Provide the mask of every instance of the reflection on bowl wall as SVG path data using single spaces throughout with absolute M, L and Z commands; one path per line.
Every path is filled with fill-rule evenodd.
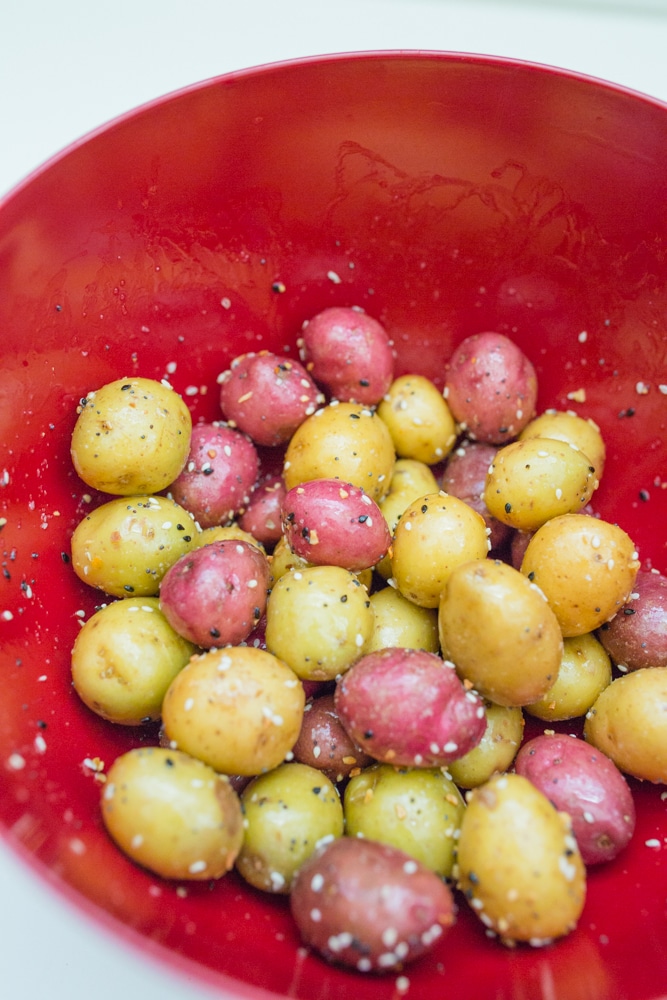
M 283 899 L 260 896 L 231 875 L 217 885 L 178 887 L 137 869 L 114 849 L 99 823 L 95 760 L 108 764 L 126 747 L 156 740 L 155 731 L 118 730 L 90 715 L 70 688 L 69 652 L 80 621 L 104 598 L 78 582 L 67 563 L 70 532 L 99 496 L 91 495 L 70 467 L 69 440 L 79 399 L 104 382 L 130 374 L 169 379 L 199 418 L 218 418 L 216 375 L 241 351 L 266 348 L 292 357 L 303 320 L 328 305 L 359 305 L 386 325 L 396 343 L 399 373 L 418 371 L 441 385 L 451 348 L 467 334 L 492 329 L 511 335 L 533 360 L 540 380 L 539 407 L 573 408 L 602 426 L 609 457 L 595 509 L 630 532 L 646 565 L 666 571 L 667 238 L 667 108 L 656 101 L 568 73 L 503 60 L 452 54 L 380 53 L 312 59 L 233 74 L 167 97 L 102 129 L 41 169 L 0 205 L 0 516 L 4 575 L 1 587 L 0 819 L 13 843 L 88 911 L 155 954 L 243 997 L 275 995 L 314 1000 L 344 1000 L 352 989 L 361 1000 L 395 997 L 395 976 L 366 979 L 332 968 L 301 951 Z M 667 990 L 667 929 L 664 898 L 666 822 L 658 787 L 636 786 L 639 814 L 635 841 L 614 863 L 590 873 L 588 901 L 577 932 L 551 949 L 506 951 L 463 909 L 449 938 L 407 972 L 414 997 L 530 997 L 647 1000 Z M 658 837 L 662 851 L 644 845 Z

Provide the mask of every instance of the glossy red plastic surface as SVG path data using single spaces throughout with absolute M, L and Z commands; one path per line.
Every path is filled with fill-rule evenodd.
M 191 885 L 185 895 L 132 866 L 108 841 L 97 814 L 99 786 L 85 760 L 98 757 L 108 765 L 118 752 L 156 734 L 112 728 L 96 719 L 79 702 L 69 683 L 69 651 L 80 621 L 101 599 L 75 579 L 62 555 L 87 502 L 69 461 L 69 439 L 79 398 L 105 381 L 133 373 L 172 380 L 198 417 L 217 417 L 215 377 L 239 351 L 262 347 L 293 355 L 301 323 L 325 305 L 358 304 L 385 323 L 397 344 L 400 370 L 421 372 L 440 380 L 452 347 L 467 334 L 493 328 L 510 334 L 534 360 L 540 379 L 539 406 L 573 407 L 601 424 L 610 456 L 595 507 L 630 531 L 646 563 L 667 571 L 667 397 L 658 387 L 667 382 L 667 108 L 656 101 L 553 69 L 457 54 L 382 53 L 317 59 L 234 74 L 165 98 L 104 128 L 39 171 L 0 205 L 0 513 L 2 517 L 0 760 L 0 819 L 8 836 L 52 880 L 108 924 L 168 962 L 184 964 L 241 997 L 286 996 L 303 1000 L 389 1000 L 396 997 L 396 976 L 363 979 L 302 954 L 283 899 L 259 896 L 231 876 L 215 886 Z M 658 786 L 636 788 L 639 816 L 635 841 L 613 864 L 590 872 L 588 901 L 576 933 L 551 948 L 506 950 L 462 907 L 457 927 L 430 956 L 407 969 L 411 997 L 465 1000 L 650 1000 L 667 995 L 667 805 Z

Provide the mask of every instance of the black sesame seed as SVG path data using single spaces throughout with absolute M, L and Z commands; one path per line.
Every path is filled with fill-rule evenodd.
M 635 609 L 627 607 L 629 608 L 623 608 L 623 614 L 628 616 L 636 614 L 635 613 Z
M 510 502 L 506 502 L 505 504 L 505 508 L 504 508 L 506 513 L 510 513 L 512 509 L 512 506 Z

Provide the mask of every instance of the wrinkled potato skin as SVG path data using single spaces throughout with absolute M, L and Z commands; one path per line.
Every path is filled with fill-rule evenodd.
M 528 423 L 519 435 L 519 441 L 535 437 L 555 439 L 567 442 L 577 448 L 587 457 L 594 468 L 596 477 L 601 480 L 605 464 L 606 447 L 599 429 L 593 420 L 582 418 L 572 411 L 547 410 Z
M 192 427 L 191 415 L 183 399 L 167 385 L 151 379 L 131 377 L 114 381 L 103 386 L 82 401 L 72 436 L 71 455 L 76 472 L 87 485 L 106 493 L 127 496 L 156 493 L 166 488 L 179 475 L 187 459 Z
M 483 702 L 473 691 L 467 691 L 457 676 L 452 664 L 444 663 L 440 657 L 421 650 L 389 648 L 365 656 L 350 668 L 338 682 L 335 692 L 335 706 L 342 723 L 354 741 L 376 760 L 397 766 L 420 767 L 442 767 L 466 753 L 481 740 L 486 724 Z
M 462 565 L 452 573 L 441 597 L 438 617 L 441 648 L 444 656 L 455 663 L 458 673 L 488 699 L 499 704 L 521 706 L 534 701 L 548 690 L 556 679 L 562 656 L 563 644 L 557 619 L 542 596 L 519 571 L 497 560 L 478 560 Z
M 73 685 L 82 701 L 99 716 L 117 724 L 135 726 L 160 719 L 162 702 L 170 683 L 195 652 L 197 648 L 174 631 L 160 610 L 158 598 L 141 597 L 116 601 L 103 607 L 86 621 L 74 642 L 71 663 Z
M 91 511 L 76 527 L 71 540 L 72 566 L 78 577 L 91 586 L 117 597 L 156 595 L 163 577 L 171 565 L 190 551 L 198 530 L 190 514 L 167 497 L 146 495 L 112 500 Z
M 446 401 L 430 379 L 420 375 L 404 375 L 394 380 L 378 406 L 377 413 L 389 429 L 397 455 L 402 458 L 416 460 L 432 466 L 446 457 L 454 446 L 456 439 L 456 425 Z
M 373 631 L 373 614 L 366 589 L 351 572 L 340 567 L 316 566 L 288 572 L 274 583 L 267 607 L 266 643 L 268 648 L 287 663 L 301 679 L 321 681 L 330 680 L 346 670 L 365 652 Z
M 661 574 L 640 570 L 635 581 L 631 598 L 611 621 L 602 625 L 598 634 L 599 639 L 619 669 L 632 670 L 648 667 L 667 667 L 667 578 Z
M 585 868 L 566 814 L 558 812 L 542 792 L 538 791 L 527 778 L 511 773 L 494 777 L 470 793 L 462 822 L 457 858 L 459 887 L 473 910 L 486 926 L 495 931 L 503 942 L 528 941 L 534 944 L 545 944 L 572 931 L 582 912 L 586 891 Z
M 438 769 L 396 768 L 386 764 L 375 764 L 352 777 L 346 787 L 344 795 L 344 806 L 347 835 L 385 843 L 404 851 L 441 876 L 448 879 L 453 869 L 456 842 L 465 805 L 457 786 Z
M 559 721 L 583 716 L 591 707 L 600 693 L 612 680 L 611 660 L 593 633 L 584 635 L 565 638 L 563 655 L 555 682 L 541 698 L 524 707 L 529 714 L 545 721 Z
M 485 503 L 492 516 L 513 528 L 525 531 L 534 531 L 551 518 L 569 513 L 576 513 L 587 504 L 599 482 L 590 461 L 583 453 L 565 442 L 535 437 L 513 442 L 498 451 L 489 469 L 484 492 Z
M 304 482 L 321 478 L 334 478 L 353 483 L 377 501 L 388 492 L 396 456 L 388 429 L 376 414 L 362 406 L 351 403 L 332 403 L 306 419 L 295 432 L 287 446 L 283 475 L 288 490 Z
M 484 519 L 461 499 L 439 492 L 426 495 L 414 501 L 404 512 L 395 529 L 391 562 L 392 575 L 399 590 L 406 598 L 423 607 L 437 608 L 441 594 L 451 574 L 457 566 L 472 560 L 485 558 L 490 548 Z
M 544 593 L 558 620 L 564 637 L 580 635 L 594 631 L 613 616 L 628 599 L 636 579 L 639 563 L 633 542 L 621 528 L 606 521 L 583 514 L 567 514 L 552 519 L 536 531 L 527 544 L 520 571 L 534 582 Z
M 497 773 L 503 773 L 510 768 L 521 745 L 525 723 L 524 716 L 521 708 L 517 706 L 502 706 L 486 701 L 485 706 L 487 723 L 485 731 L 479 744 L 462 757 L 448 764 L 448 771 L 459 788 L 468 789 L 481 785 Z
M 581 739 L 565 736 L 544 734 L 529 741 L 521 748 L 515 763 L 516 773 L 528 778 L 553 804 L 558 810 L 569 815 L 583 861 L 587 865 L 610 861 L 625 847 L 631 838 L 635 827 L 635 809 L 631 791 L 624 777 L 609 758 Z
M 283 763 L 268 773 L 257 777 L 243 790 L 241 798 L 245 820 L 245 831 L 243 844 L 236 860 L 236 868 L 245 880 L 256 888 L 266 892 L 288 894 L 296 872 L 311 855 L 322 838 L 337 838 L 343 835 L 344 825 L 342 804 L 337 789 L 323 773 L 303 763 Z
M 227 780 L 202 762 L 178 751 L 161 747 L 146 747 L 129 751 L 116 759 L 107 774 L 101 797 L 102 818 L 107 831 L 119 847 L 137 863 L 166 879 L 212 880 L 220 878 L 232 867 L 243 841 L 243 819 L 239 799 Z
M 403 852 L 388 845 L 356 838 L 343 837 L 320 849 L 304 864 L 295 877 L 290 898 L 291 911 L 304 942 L 329 961 L 339 963 L 361 972 L 391 971 L 429 951 L 454 922 L 454 901 L 448 885 L 434 873 Z
M 639 779 L 655 783 L 667 784 L 667 666 L 641 669 L 615 679 L 600 695 L 587 715 L 584 730 L 585 739 L 612 760 L 620 770 Z
M 178 748 L 205 762 L 219 772 L 231 775 L 256 775 L 281 763 L 296 741 L 301 727 L 305 698 L 302 684 L 287 665 L 265 650 L 249 646 L 237 646 L 211 650 L 192 660 L 177 676 L 170 686 L 163 702 L 163 724 L 166 738 Z
M 439 652 L 439 640 L 436 609 L 423 608 L 404 598 L 395 588 L 388 586 L 374 592 L 370 597 L 370 602 L 374 615 L 374 627 L 367 651 L 372 652 L 388 647 L 397 647 L 421 649 L 434 653 Z

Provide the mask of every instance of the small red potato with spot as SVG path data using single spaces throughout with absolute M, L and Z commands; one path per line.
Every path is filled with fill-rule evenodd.
M 572 824 L 572 830 L 584 863 L 588 865 L 610 861 L 624 848 L 631 839 L 635 826 L 635 809 L 631 791 L 625 778 L 610 759 L 584 741 L 575 737 L 545 734 L 534 738 L 523 745 L 515 760 L 515 772 L 525 777 L 547 797 L 559 811 L 569 814 Z
M 398 969 L 430 950 L 455 921 L 452 892 L 444 881 L 409 855 L 396 848 L 370 840 L 342 837 L 319 849 L 300 869 L 294 878 L 290 899 L 291 911 L 305 944 L 314 949 L 330 962 L 339 963 L 360 972 L 386 972 Z
M 229 539 L 204 546 L 181 558 L 163 578 L 160 593 L 160 608 L 174 630 L 200 647 L 209 648 L 239 643 L 246 639 L 261 619 L 266 607 L 270 575 L 268 559 L 256 546 L 243 541 Z
M 486 715 L 483 701 L 475 691 L 467 690 L 456 674 L 454 666 L 433 653 L 415 649 L 388 648 L 365 655 L 353 665 L 340 680 L 335 691 L 335 706 L 341 721 L 352 738 L 360 747 L 377 760 L 397 766 L 426 767 L 442 767 L 464 755 L 481 741 L 486 728 Z
M 362 312 L 349 307 L 331 307 L 320 312 L 305 325 L 299 344 L 301 358 L 313 379 L 327 390 L 333 399 L 373 406 L 383 398 L 393 381 L 394 357 L 391 341 L 384 327 L 376 320 Z
M 336 479 L 314 479 L 293 488 L 286 494 L 282 507 L 283 532 L 292 552 L 314 565 L 333 565 L 357 572 L 373 566 L 387 553 L 391 544 L 391 537 L 386 520 L 376 502 L 360 488 Z

